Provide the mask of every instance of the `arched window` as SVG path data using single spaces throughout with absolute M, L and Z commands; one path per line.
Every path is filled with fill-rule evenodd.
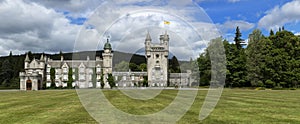
M 159 58 L 159 54 L 156 54 L 156 58 Z

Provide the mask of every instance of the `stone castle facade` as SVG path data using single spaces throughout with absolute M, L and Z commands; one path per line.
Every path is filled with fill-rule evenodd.
M 88 55 L 86 60 L 64 60 L 63 56 L 61 56 L 61 60 L 53 60 L 45 56 L 41 55 L 40 59 L 34 59 L 30 61 L 27 53 L 24 64 L 24 68 L 25 72 L 20 72 L 20 90 L 40 90 L 43 86 L 43 82 L 46 82 L 46 87 L 51 87 L 51 69 L 55 69 L 55 79 L 54 79 L 56 87 L 67 87 L 67 83 L 69 79 L 69 71 L 72 71 L 72 79 L 73 77 L 72 87 L 86 88 L 93 87 L 101 88 L 100 79 L 103 74 L 104 79 L 107 79 L 107 74 L 112 73 L 112 59 L 113 55 L 111 45 L 108 40 L 104 47 L 104 51 L 102 54 L 103 58 L 98 57 L 94 60 L 90 60 Z M 104 87 L 109 88 L 108 81 L 104 80 L 105 84 Z
M 168 76 L 168 65 L 169 45 L 169 36 L 166 31 L 164 35 L 160 35 L 160 39 L 159 37 L 160 42 L 158 43 L 153 43 L 151 42 L 152 40 L 150 35 L 148 31 L 145 41 L 145 51 L 147 62 L 147 68 L 148 80 L 148 84 L 151 86 L 167 86 Z
M 101 88 L 101 84 L 100 80 L 102 75 L 104 79 L 104 88 L 108 88 L 110 87 L 106 79 L 107 79 L 109 73 L 113 74 L 117 82 L 115 86 L 122 87 L 134 87 L 137 82 L 142 81 L 144 76 L 148 76 L 148 86 L 153 87 L 163 87 L 170 86 L 190 86 L 192 81 L 191 76 L 191 72 L 183 73 L 168 73 L 168 66 L 169 44 L 169 36 L 167 32 L 159 37 L 160 43 L 153 43 L 150 35 L 148 31 L 146 36 L 145 43 L 145 55 L 147 62 L 147 72 L 113 72 L 113 65 L 112 61 L 113 57 L 112 49 L 111 45 L 108 39 L 104 46 L 104 51 L 102 54 L 102 58 L 98 57 L 94 60 L 90 60 L 88 55 L 86 60 L 64 60 L 62 55 L 60 60 L 53 60 L 45 56 L 41 55 L 40 59 L 34 59 L 30 61 L 27 53 L 24 64 L 25 72 L 20 72 L 20 90 L 38 90 L 42 88 L 44 83 L 46 83 L 46 87 L 51 87 L 51 69 L 55 71 L 55 79 L 54 79 L 56 87 L 67 87 L 67 83 L 70 77 L 68 72 L 72 71 L 72 87 L 84 88 L 88 88 L 92 87 Z

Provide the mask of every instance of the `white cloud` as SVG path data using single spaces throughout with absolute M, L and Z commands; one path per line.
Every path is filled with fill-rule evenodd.
M 246 31 L 251 29 L 255 27 L 255 25 L 256 24 L 252 23 L 246 21 L 240 20 L 230 20 L 226 21 L 226 22 L 222 24 L 218 24 L 219 28 L 224 32 L 227 32 L 229 30 L 236 29 L 237 26 L 239 26 L 240 30 Z
M 92 11 L 95 9 L 105 1 L 103 0 L 24 0 L 28 2 L 33 2 L 45 7 L 49 9 L 54 9 L 58 11 L 66 11 L 70 12 L 69 15 L 69 16 L 76 17 L 87 17 L 90 13 Z
M 10 49 L 14 53 L 20 53 L 22 54 L 29 50 L 35 52 L 53 52 L 61 50 L 69 51 L 73 48 L 72 44 L 79 28 L 79 26 L 69 24 L 69 20 L 64 17 L 61 13 L 57 13 L 54 9 L 50 9 L 35 3 L 30 2 L 18 1 L 20 0 L 14 1 L 7 0 L 0 3 L 0 17 L 5 18 L 1 21 L 0 26 L 0 37 L 1 51 L 4 51 L 0 55 L 8 55 Z
M 210 20 L 201 8 L 191 7 L 190 3 L 178 0 L 177 2 L 171 1 L 162 7 L 156 3 L 152 3 L 148 6 L 124 5 L 125 1 L 121 1 L 116 5 L 109 2 L 83 1 L 77 1 L 38 1 L 34 0 L 18 1 L 8 1 L 0 2 L 0 16 L 7 19 L 0 24 L 0 51 L 4 51 L 0 55 L 8 55 L 10 49 L 15 53 L 23 53 L 29 50 L 36 52 L 47 52 L 72 51 L 74 47 L 73 43 L 76 39 L 74 51 L 102 49 L 103 45 L 106 40 L 104 32 L 112 36 L 111 41 L 114 50 L 128 52 L 135 52 L 144 47 L 144 40 L 148 29 L 151 34 L 153 41 L 158 41 L 159 36 L 167 29 L 170 35 L 170 51 L 180 59 L 187 59 L 198 56 L 204 49 L 210 39 L 220 36 L 215 25 L 209 22 Z M 61 11 L 69 11 L 71 16 L 78 17 L 88 17 L 87 21 L 83 26 L 70 24 L 70 22 Z M 128 3 L 143 2 L 150 2 L 147 0 L 132 0 Z M 163 25 L 164 20 L 170 21 L 171 25 Z M 92 29 L 86 29 L 85 26 L 92 26 Z M 97 8 L 95 12 L 91 11 L 95 8 Z M 94 16 L 88 16 L 91 12 Z
M 258 25 L 260 27 L 268 29 L 266 30 L 273 29 L 277 29 L 287 23 L 296 23 L 300 21 L 300 13 L 299 9 L 300 5 L 300 1 L 299 0 L 296 0 L 289 2 L 280 7 L 278 6 L 275 7 L 271 10 L 267 11 L 265 16 L 264 16 L 259 20 Z
M 144 47 L 144 42 L 147 31 L 148 30 L 151 34 L 153 42 L 158 42 L 159 35 L 163 34 L 165 30 L 169 30 L 170 38 L 170 52 L 175 55 L 180 59 L 187 59 L 187 60 L 191 57 L 195 58 L 206 46 L 208 41 L 213 38 L 220 36 L 220 35 L 214 24 L 208 22 L 207 15 L 203 14 L 201 9 L 197 8 L 198 9 L 186 7 L 185 9 L 178 10 L 178 8 L 166 7 L 162 9 L 160 7 L 152 6 L 131 6 L 133 5 L 125 6 L 120 6 L 108 3 L 103 5 L 95 11 L 94 15 L 89 18 L 86 25 L 93 25 L 98 34 L 97 36 L 100 36 L 104 38 L 95 37 L 94 41 L 99 42 L 98 49 L 102 49 L 103 44 L 105 41 L 105 36 L 102 36 L 103 35 L 109 34 L 111 37 L 111 42 L 114 50 L 133 53 Z M 80 35 L 76 43 L 77 44 L 85 44 L 85 35 Z M 88 49 L 88 47 L 79 45 L 75 49 Z M 164 25 L 163 20 L 171 21 L 171 25 Z M 200 19 L 198 19 L 190 15 L 196 13 Z M 91 46 L 91 50 L 95 48 L 95 46 Z

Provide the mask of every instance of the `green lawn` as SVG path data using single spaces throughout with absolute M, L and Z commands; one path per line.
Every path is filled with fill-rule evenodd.
M 207 91 L 203 90 L 199 91 L 195 101 L 190 110 L 182 117 L 178 123 L 259 123 L 300 123 L 300 90 L 266 90 L 262 91 L 235 89 L 225 89 L 217 106 L 207 119 L 203 121 L 198 121 L 199 110 L 204 100 Z M 0 124 L 15 123 L 93 123 L 97 123 L 85 110 L 81 105 L 81 104 L 75 90 L 45 90 L 43 91 L 30 91 L 26 92 L 14 91 L 0 91 Z M 121 110 L 128 113 L 141 115 L 154 113 L 162 109 L 170 103 L 177 94 L 177 90 L 165 90 L 154 99 L 148 100 L 137 100 L 129 98 L 117 90 L 104 90 L 104 93 L 114 106 Z

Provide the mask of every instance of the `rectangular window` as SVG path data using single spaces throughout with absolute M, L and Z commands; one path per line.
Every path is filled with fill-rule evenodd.
M 81 74 L 80 76 L 79 74 L 79 80 L 85 80 L 85 75 Z
M 61 77 L 59 75 L 55 75 L 55 79 L 57 80 Z
M 79 71 L 80 73 L 84 73 L 84 68 L 80 68 Z
M 67 71 L 68 73 L 67 68 L 63 68 L 63 73 L 67 73 Z
M 50 75 L 47 75 L 47 80 L 50 80 Z
M 68 78 L 68 75 L 64 75 L 63 78 L 65 80 L 69 79 Z
M 102 70 L 98 67 L 96 70 L 97 73 L 100 73 L 101 71 Z
M 89 80 L 92 80 L 92 75 L 90 74 L 89 76 L 88 74 Z

